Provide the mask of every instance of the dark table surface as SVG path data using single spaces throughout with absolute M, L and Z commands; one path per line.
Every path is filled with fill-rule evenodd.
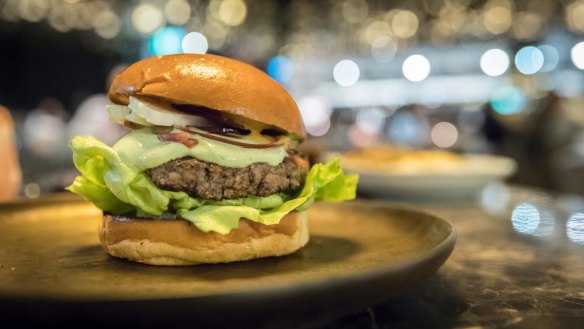
M 576 196 L 555 195 L 531 189 L 499 185 L 487 190 L 475 200 L 456 202 L 450 200 L 420 201 L 404 200 L 400 201 L 415 208 L 429 212 L 450 221 L 458 232 L 457 244 L 451 256 L 437 273 L 414 288 L 400 294 L 386 302 L 311 328 L 533 328 L 584 328 L 584 199 Z

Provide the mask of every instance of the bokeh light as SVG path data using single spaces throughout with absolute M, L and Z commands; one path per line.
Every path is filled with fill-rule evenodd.
M 89 135 L 94 136 L 108 145 L 112 145 L 126 132 L 125 128 L 109 120 L 109 115 L 104 109 L 110 102 L 105 94 L 95 94 L 88 97 L 81 102 L 75 111 L 68 123 L 68 128 L 67 135 L 70 137 L 77 135 Z M 110 73 L 112 76 L 122 71 L 123 67 L 114 67 Z
M 555 219 L 552 214 L 542 209 L 539 209 L 535 204 L 523 202 L 517 205 L 512 212 L 511 219 L 513 227 L 519 233 L 531 235 L 539 237 L 545 237 L 551 235 L 555 229 Z
M 573 31 L 584 32 L 584 1 L 575 1 L 571 3 L 566 7 L 565 14 L 566 22 L 569 28 Z
M 181 44 L 182 46 L 182 50 L 184 53 L 205 54 L 208 50 L 208 42 L 206 37 L 202 34 L 198 32 L 191 32 L 183 37 Z
M 48 16 L 48 21 L 50 26 L 57 31 L 62 32 L 67 32 L 72 29 L 71 22 L 71 18 L 70 20 L 71 15 L 70 11 L 67 6 L 63 4 L 59 4 L 52 8 Z
M 538 48 L 533 46 L 527 46 L 520 49 L 517 53 L 515 57 L 515 65 L 519 72 L 524 74 L 529 75 L 533 74 L 537 72 L 543 67 L 544 63 L 544 55 L 542 51 Z
M 429 132 L 429 128 L 425 122 L 421 120 L 410 112 L 400 111 L 392 115 L 389 120 L 387 133 L 393 143 L 405 145 L 420 145 L 426 141 Z
M 279 55 L 272 58 L 268 63 L 267 69 L 268 75 L 278 82 L 282 83 L 286 83 L 290 81 L 293 77 L 294 69 L 293 63 L 289 57 L 283 55 Z
M 74 10 L 76 18 L 72 24 L 75 29 L 82 30 L 88 30 L 92 28 L 92 20 L 101 10 L 97 9 L 99 5 L 95 6 L 92 2 L 86 2 L 81 2 L 75 6 L 74 5 Z
M 176 25 L 183 25 L 188 21 L 191 16 L 191 6 L 188 1 L 184 0 L 169 0 L 164 7 L 164 14 L 168 23 Z
M 540 34 L 543 24 L 543 17 L 535 13 L 527 12 L 520 12 L 515 18 L 513 22 L 513 26 L 511 30 L 511 35 L 515 38 L 519 40 L 531 40 L 536 38 Z
M 209 18 L 214 16 L 209 14 L 203 26 L 203 34 L 210 38 L 225 38 L 229 32 L 229 27 L 220 21 L 213 19 Z
M 492 108 L 499 114 L 507 115 L 514 114 L 519 112 L 525 107 L 526 103 L 526 97 L 523 91 L 517 87 L 509 86 L 505 86 L 500 88 L 495 91 L 492 97 L 491 104 Z
M 360 69 L 358 65 L 354 61 L 350 60 L 341 60 L 334 66 L 333 73 L 333 77 L 336 82 L 340 85 L 346 87 L 354 85 L 358 81 L 360 74 Z
M 137 31 L 143 33 L 150 33 L 156 30 L 161 27 L 164 23 L 164 18 L 161 10 L 152 4 L 145 3 L 137 6 L 134 9 L 131 16 L 131 20 L 132 24 Z
M 480 61 L 480 66 L 482 71 L 487 75 L 495 77 L 504 74 L 508 69 L 510 65 L 510 59 L 506 52 L 501 49 L 495 49 L 497 48 L 488 50 L 481 56 Z
M 307 96 L 299 100 L 298 104 L 306 130 L 311 136 L 323 136 L 329 131 L 331 123 L 330 118 L 332 111 L 331 103 L 324 97 L 320 96 Z
M 480 202 L 483 208 L 487 211 L 491 213 L 501 213 L 505 211 L 511 198 L 509 187 L 503 183 L 498 181 L 487 184 L 481 191 L 480 196 Z
M 30 199 L 35 199 L 39 197 L 41 193 L 41 189 L 39 185 L 36 183 L 29 183 L 24 186 L 23 191 L 25 196 Z
M 223 0 L 219 6 L 218 10 L 218 14 L 220 19 L 225 25 L 230 26 L 238 26 L 242 24 L 245 20 L 247 15 L 247 7 L 246 3 L 242 0 Z
M 575 213 L 571 215 L 566 224 L 566 232 L 568 237 L 572 242 L 580 244 L 584 244 L 584 213 Z
M 391 27 L 386 21 L 377 20 L 368 24 L 365 30 L 365 36 L 366 40 L 369 44 L 373 44 L 375 40 L 381 37 L 387 37 L 392 35 Z
M 417 16 L 413 12 L 406 10 L 399 10 L 395 15 L 392 20 L 391 27 L 395 35 L 401 38 L 409 38 L 415 35 L 418 29 L 419 22 Z
M 368 3 L 364 0 L 348 0 L 343 3 L 341 8 L 342 14 L 344 19 L 349 22 L 355 24 L 363 22 L 367 18 L 368 12 Z
M 416 82 L 422 81 L 427 78 L 431 70 L 431 66 L 429 60 L 425 57 L 421 55 L 412 55 L 405 59 L 402 67 L 402 71 L 405 78 L 411 81 Z
M 540 224 L 541 220 L 540 212 L 538 211 L 537 207 L 532 204 L 528 203 L 521 203 L 514 208 L 511 219 L 513 227 L 517 232 L 525 234 L 534 234 L 538 228 Z
M 111 39 L 115 37 L 120 33 L 121 29 L 121 22 L 118 16 L 113 12 L 109 10 L 104 10 L 99 13 L 94 19 L 92 23 L 95 33 L 101 37 L 105 39 Z
M 18 2 L 17 10 L 20 16 L 23 19 L 30 22 L 38 22 L 45 18 L 50 8 L 50 4 L 48 1 L 20 0 Z
M 512 13 L 510 9 L 504 6 L 500 6 L 496 5 L 485 9 L 483 20 L 484 27 L 491 33 L 496 35 L 505 33 L 511 27 L 512 21 Z
M 579 69 L 584 70 L 584 42 L 578 42 L 571 50 L 571 59 L 575 66 Z
M 375 134 L 381 132 L 384 124 L 386 115 L 382 109 L 378 108 L 367 108 L 357 112 L 355 123 L 358 129 L 367 133 Z
M 381 63 L 386 63 L 392 60 L 395 56 L 397 52 L 397 45 L 390 36 L 380 36 L 373 41 L 371 45 L 371 53 L 373 58 L 377 61 Z
M 437 146 L 441 148 L 447 148 L 453 146 L 457 142 L 458 138 L 458 131 L 456 127 L 452 123 L 448 122 L 440 122 L 432 127 L 431 132 L 431 141 Z
M 584 89 L 584 78 L 581 72 L 573 70 L 568 71 L 564 71 L 561 75 L 556 76 L 553 80 L 553 88 L 558 94 L 563 97 L 580 97 Z
M 181 53 L 182 49 L 182 41 L 186 34 L 186 32 L 183 28 L 174 26 L 168 26 L 158 30 L 153 34 L 151 36 L 149 40 L 150 48 L 153 55 L 164 55 Z
M 539 72 L 549 72 L 555 69 L 559 62 L 560 58 L 559 53 L 556 48 L 550 45 L 541 45 L 537 47 L 542 53 L 544 57 L 544 61 L 542 66 Z
M 439 24 L 441 32 L 447 35 L 454 35 L 460 33 L 465 23 L 468 18 L 464 7 L 459 5 L 455 3 L 451 3 L 451 5 L 447 5 L 443 7 L 440 11 L 439 16 Z
M 41 108 L 31 111 L 26 117 L 23 124 L 23 135 L 24 147 L 33 154 L 47 158 L 51 156 L 61 145 L 65 137 L 66 125 L 62 116 L 58 113 L 54 113 Z

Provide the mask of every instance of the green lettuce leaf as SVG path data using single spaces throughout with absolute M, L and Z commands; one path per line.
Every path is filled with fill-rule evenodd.
M 239 226 L 239 218 L 244 218 L 267 225 L 277 224 L 286 214 L 294 210 L 303 211 L 315 201 L 329 201 L 338 202 L 355 198 L 357 180 L 357 176 L 345 176 L 340 166 L 338 159 L 334 159 L 325 164 L 316 164 L 310 170 L 306 179 L 305 185 L 299 194 L 293 197 L 278 194 L 265 197 L 254 197 L 216 201 L 190 197 L 187 193 L 162 190 L 155 185 L 147 175 L 136 168 L 125 164 L 113 149 L 91 136 L 76 136 L 68 143 L 74 154 L 73 162 L 81 174 L 67 189 L 83 197 L 105 211 L 115 214 L 125 214 L 133 211 L 154 216 L 158 216 L 170 212 L 190 221 L 204 232 L 212 231 L 224 234 Z

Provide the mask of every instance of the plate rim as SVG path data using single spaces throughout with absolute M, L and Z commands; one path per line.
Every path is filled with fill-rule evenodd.
M 380 170 L 370 170 L 362 169 L 352 166 L 343 163 L 343 157 L 342 153 L 337 153 L 333 156 L 339 157 L 343 169 L 350 173 L 362 175 L 390 178 L 430 178 L 445 177 L 450 178 L 454 177 L 459 178 L 477 177 L 486 178 L 503 178 L 511 176 L 517 170 L 517 162 L 512 158 L 500 155 L 482 154 L 472 154 L 474 153 L 463 154 L 465 158 L 486 159 L 489 161 L 495 161 L 505 163 L 501 167 L 501 169 L 493 172 L 458 172 L 454 171 L 446 172 L 426 172 L 422 171 L 418 172 L 396 172 Z

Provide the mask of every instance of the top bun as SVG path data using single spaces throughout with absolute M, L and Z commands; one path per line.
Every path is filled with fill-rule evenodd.
M 306 134 L 298 107 L 288 92 L 279 84 L 259 69 L 245 63 L 224 57 L 206 54 L 176 54 L 148 58 L 135 63 L 123 71 L 114 79 L 108 94 L 110 100 L 117 104 L 128 105 L 130 96 L 141 96 L 154 97 L 176 104 L 185 104 L 205 107 L 249 119 L 282 129 L 304 139 Z

